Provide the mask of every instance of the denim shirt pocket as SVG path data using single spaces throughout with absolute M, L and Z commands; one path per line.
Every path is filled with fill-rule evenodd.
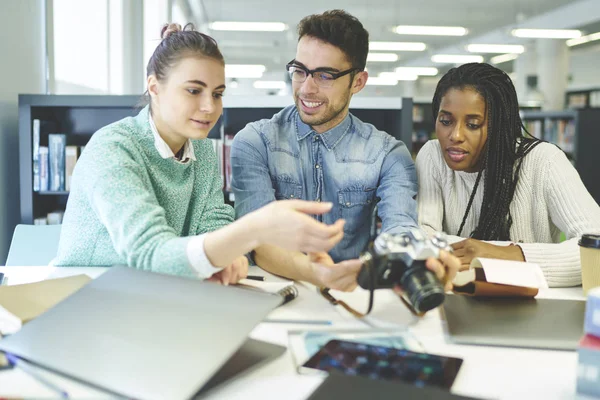
M 302 185 L 289 178 L 276 178 L 273 183 L 275 191 L 275 196 L 277 200 L 296 199 L 301 199 L 302 195 Z
M 340 190 L 338 194 L 338 200 L 342 218 L 346 221 L 344 228 L 344 232 L 354 234 L 364 225 L 370 223 L 370 214 L 374 201 L 376 193 L 376 188 L 369 189 L 360 188 L 362 189 L 354 188 Z

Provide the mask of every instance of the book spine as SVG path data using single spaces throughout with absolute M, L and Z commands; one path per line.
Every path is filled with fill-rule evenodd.
M 33 130 L 32 147 L 33 175 L 33 190 L 37 192 L 40 191 L 40 176 L 39 153 L 40 131 L 40 119 L 33 119 Z
M 66 135 L 62 134 L 48 134 L 49 147 L 49 153 L 50 191 L 65 191 L 65 157 Z
M 71 186 L 71 181 L 77 158 L 78 146 L 66 146 L 65 151 L 65 190 L 70 192 Z
M 49 191 L 49 176 L 48 165 L 49 159 L 48 155 L 49 151 L 48 147 L 44 146 L 39 146 L 39 179 L 40 191 Z

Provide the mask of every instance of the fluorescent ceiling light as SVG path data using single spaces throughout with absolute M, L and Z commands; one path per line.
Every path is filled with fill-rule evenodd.
M 438 74 L 438 69 L 433 67 L 399 67 L 394 70 L 398 74 L 411 74 L 423 76 L 434 76 Z
M 213 30 L 228 31 L 283 31 L 287 29 L 287 25 L 283 23 L 279 22 L 243 22 L 221 21 L 217 21 L 209 24 L 209 28 Z
M 414 26 L 400 25 L 395 27 L 393 31 L 398 34 L 411 35 L 424 35 L 447 36 L 463 36 L 467 34 L 468 30 L 464 27 L 440 26 Z
M 387 72 L 383 72 L 378 75 L 379 78 L 386 79 L 401 81 L 414 81 L 418 79 L 418 75 L 417 75 L 413 73 L 405 73 Z
M 572 30 L 550 29 L 514 29 L 511 33 L 514 37 L 531 38 L 539 38 L 562 39 L 569 39 L 581 37 L 582 32 L 578 30 Z
M 264 65 L 254 65 L 232 64 L 225 64 L 225 74 L 227 78 L 260 78 L 263 74 L 266 69 Z
M 426 44 L 421 42 L 379 42 L 375 41 L 369 43 L 369 50 L 372 51 L 424 51 L 426 48 Z
M 570 47 L 585 43 L 586 43 L 600 39 L 600 32 L 595 33 L 584 36 L 568 40 L 567 40 L 566 44 Z
M 253 88 L 262 89 L 283 89 L 286 87 L 286 83 L 283 81 L 255 81 L 253 85 L 255 87 Z
M 431 56 L 431 61 L 436 63 L 449 64 L 458 64 L 471 63 L 473 62 L 478 63 L 483 62 L 483 57 L 476 55 L 449 55 L 442 54 L 438 55 Z
M 366 84 L 366 85 L 389 86 L 394 86 L 398 83 L 397 79 L 390 78 L 374 77 L 368 77 Z
M 504 54 L 502 55 L 495 56 L 490 59 L 490 60 L 492 64 L 498 64 L 514 60 L 518 58 L 518 54 Z
M 394 53 L 368 53 L 367 60 L 365 61 L 370 62 L 394 62 L 398 60 L 398 55 Z
M 496 53 L 500 54 L 504 53 L 519 54 L 523 53 L 525 50 L 524 46 L 520 45 L 512 45 L 490 44 L 470 44 L 466 46 L 468 51 L 474 53 Z

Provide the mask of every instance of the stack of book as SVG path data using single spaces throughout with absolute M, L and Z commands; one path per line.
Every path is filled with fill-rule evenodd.
M 75 165 L 80 153 L 85 146 L 81 146 L 67 145 L 67 135 L 63 133 L 47 133 L 47 146 L 40 145 L 41 141 L 41 131 L 43 125 L 50 126 L 46 122 L 35 119 L 33 121 L 33 141 L 32 145 L 33 171 L 33 190 L 36 192 L 67 192 L 70 190 L 71 178 Z
M 578 356 L 577 393 L 593 396 L 600 396 L 600 287 L 589 290 L 586 306 L 586 311 L 584 328 L 585 334 L 579 343 Z

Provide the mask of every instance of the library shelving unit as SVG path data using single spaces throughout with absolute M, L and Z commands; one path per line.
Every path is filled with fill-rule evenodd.
M 571 109 L 592 108 L 596 108 L 600 107 L 600 87 L 593 88 L 572 90 L 567 91 L 565 95 L 565 103 L 567 108 Z
M 600 134 L 597 129 L 600 124 L 600 109 L 587 108 L 587 109 L 556 111 L 522 111 L 522 120 L 529 133 L 538 138 L 555 144 L 563 150 L 576 168 L 586 187 L 596 201 L 600 204 L 600 174 L 598 150 L 600 146 Z
M 37 192 L 33 190 L 33 119 L 41 120 L 39 146 L 48 146 L 48 133 L 66 133 L 67 145 L 85 146 L 92 134 L 102 127 L 125 117 L 135 115 L 139 112 L 140 96 L 134 95 L 36 95 L 20 94 L 19 99 L 19 167 L 21 203 L 21 223 L 32 224 L 35 218 L 44 217 L 49 213 L 57 211 L 64 211 L 69 193 L 65 191 L 55 191 Z M 412 98 L 373 98 L 356 96 L 351 101 L 351 112 L 363 121 L 371 123 L 379 129 L 387 132 L 412 147 Z M 234 135 L 248 123 L 264 118 L 271 118 L 273 114 L 292 103 L 291 96 L 265 96 L 261 97 L 232 96 L 225 98 L 223 115 L 208 137 L 223 142 L 225 135 Z M 225 196 L 228 200 L 233 201 L 233 197 Z

